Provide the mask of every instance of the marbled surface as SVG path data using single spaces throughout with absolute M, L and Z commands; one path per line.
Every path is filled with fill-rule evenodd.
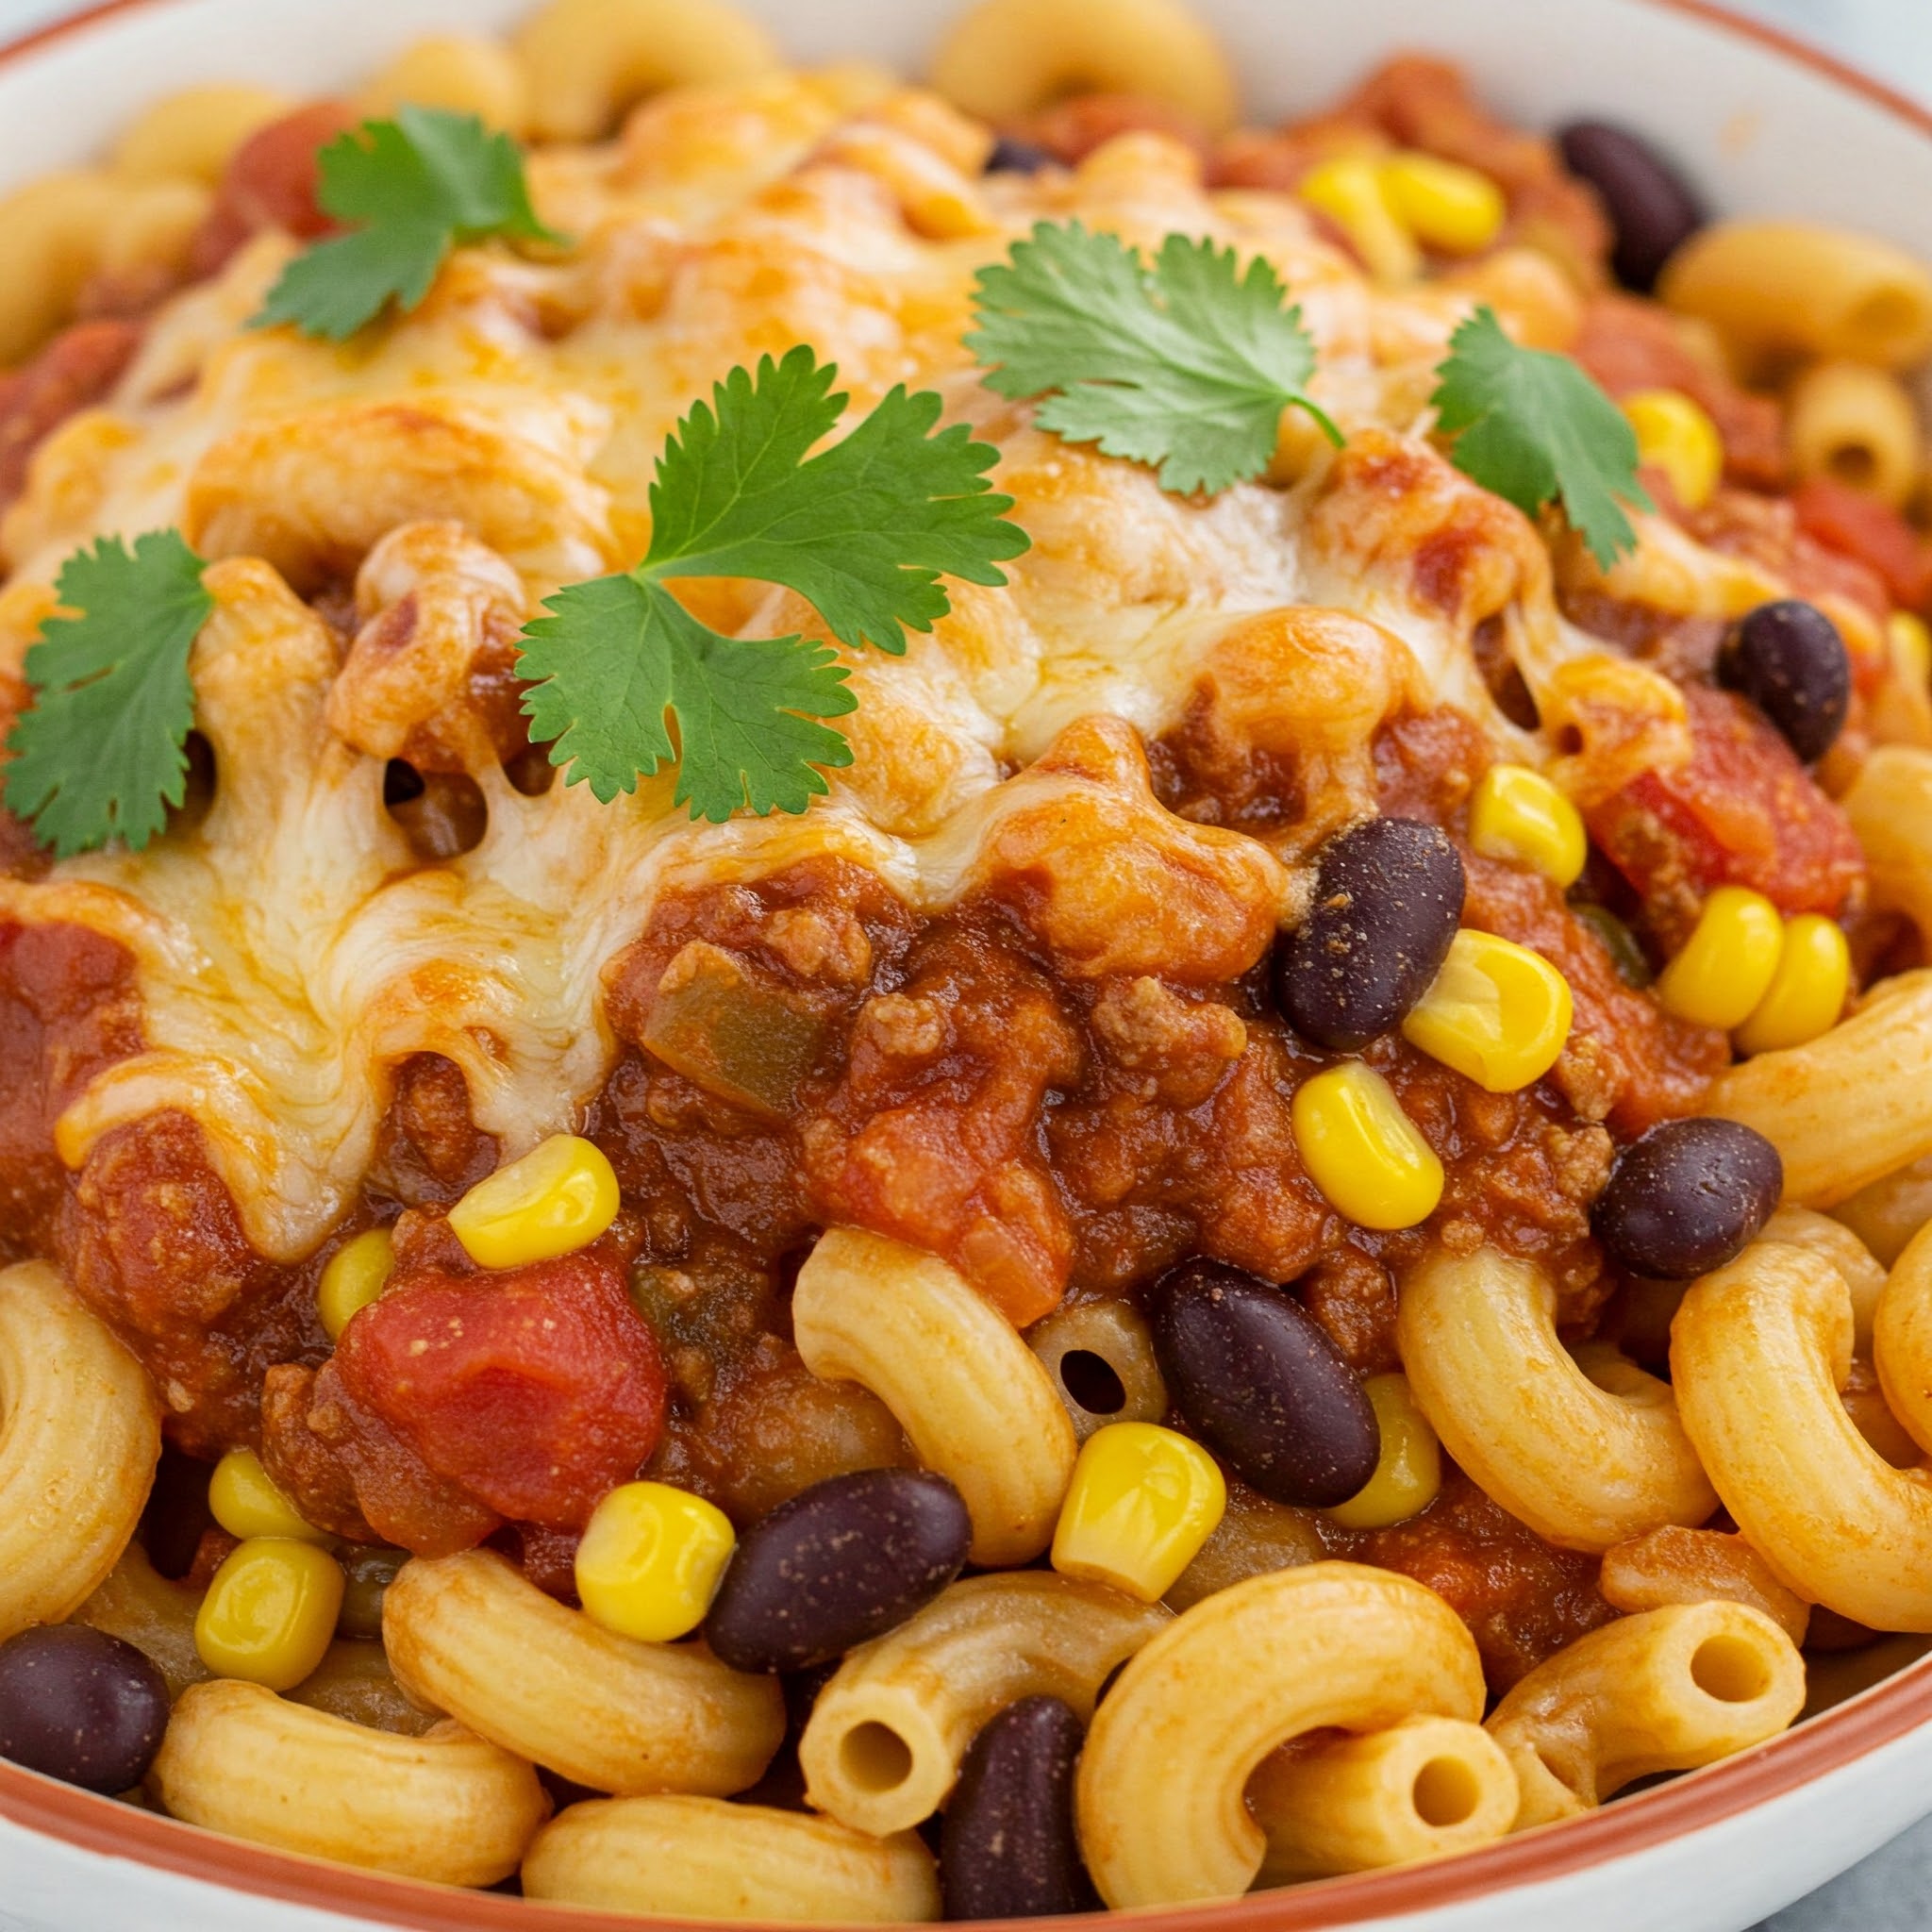
M 1932 101 L 1932 0 L 1731 0 L 1734 5 L 1819 42 L 1902 90 Z M 1932 1819 L 1855 1871 L 1768 1922 L 1760 1932 L 1924 1932 L 1932 1925 Z M 70 0 L 0 0 L 0 32 L 12 33 L 75 9 Z M 1560 15 L 1562 0 L 1549 0 L 1554 14 Z

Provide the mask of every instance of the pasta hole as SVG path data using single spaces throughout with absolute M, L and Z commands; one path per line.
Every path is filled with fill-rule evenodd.
M 1440 1757 L 1427 1760 L 1417 1773 L 1412 1789 L 1412 1801 L 1418 1818 L 1433 1828 L 1450 1828 L 1465 1824 L 1474 1813 L 1482 1798 L 1479 1781 L 1470 1765 L 1460 1758 Z
M 403 833 L 416 859 L 425 863 L 442 862 L 476 848 L 488 828 L 488 806 L 479 786 L 466 774 L 423 774 L 406 760 L 391 759 L 384 772 L 384 802 L 391 819 Z
M 542 796 L 549 791 L 558 775 L 558 768 L 549 760 L 547 745 L 530 745 L 504 762 L 504 772 L 513 789 L 522 795 L 529 797 Z
M 853 1727 L 845 1736 L 841 1746 L 841 1763 L 845 1775 L 856 1788 L 868 1792 L 882 1793 L 898 1788 L 909 1775 L 914 1765 L 910 1748 L 896 1731 L 882 1723 L 868 1720 Z
M 1759 1649 L 1740 1637 L 1720 1633 L 1705 1640 L 1693 1653 L 1690 1668 L 1692 1680 L 1707 1695 L 1726 1704 L 1747 1704 L 1763 1696 L 1770 1687 L 1771 1672 Z
M 183 746 L 187 766 L 184 780 L 184 800 L 171 822 L 176 824 L 201 823 L 213 804 L 218 783 L 217 758 L 212 743 L 198 730 L 190 730 Z
M 1855 489 L 1871 490 L 1878 479 L 1878 462 L 1874 453 L 1868 445 L 1850 442 L 1832 448 L 1825 465 L 1836 479 Z
M 1063 1355 L 1058 1365 L 1061 1383 L 1072 1401 L 1091 1414 L 1108 1416 L 1119 1414 L 1126 1403 L 1126 1390 L 1119 1374 L 1106 1358 L 1091 1350 L 1073 1349 Z

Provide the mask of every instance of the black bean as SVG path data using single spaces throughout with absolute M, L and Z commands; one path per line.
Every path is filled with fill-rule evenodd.
M 1790 598 L 1758 606 L 1732 628 L 1718 655 L 1718 681 L 1745 697 L 1765 714 L 1803 762 L 1816 761 L 1835 743 L 1848 714 L 1852 685 L 1849 655 L 1836 625 L 1817 606 Z
M 815 1485 L 770 1513 L 743 1536 L 730 1560 L 704 1628 L 711 1648 L 724 1661 L 742 1671 L 801 1671 L 828 1660 L 907 1620 L 956 1577 L 963 1565 L 973 1528 L 958 1490 L 941 1475 L 883 1468 L 839 1476 Z
M 1588 121 L 1570 124 L 1557 137 L 1569 171 L 1593 186 L 1606 206 L 1614 232 L 1613 266 L 1621 282 L 1642 294 L 1651 292 L 1671 255 L 1707 222 L 1699 198 L 1675 169 L 1645 141 L 1622 127 Z
M 1756 1236 L 1777 1207 L 1783 1185 L 1782 1162 L 1776 1149 L 1762 1136 L 1746 1125 L 1719 1118 L 1692 1118 L 1657 1125 L 1622 1151 L 1592 1210 L 1593 1233 L 1617 1262 L 1637 1274 L 1684 1280 L 1711 1271 L 1730 1260 Z
M 345 1575 L 345 1588 L 338 1621 L 338 1634 L 350 1640 L 380 1640 L 382 1610 L 387 1589 L 408 1557 L 408 1552 L 383 1545 L 349 1545 L 341 1552 L 340 1560 Z
M 1050 1695 L 1025 1697 L 997 1714 L 979 1730 L 967 1753 L 945 1814 L 939 1857 L 944 1917 L 951 1921 L 1037 1917 L 1088 1910 L 1096 1904 L 1081 1862 L 1074 1816 L 1074 1780 L 1084 1734 L 1078 1717 L 1066 1704 Z
M 31 1627 L 0 1645 L 0 1757 L 60 1780 L 102 1794 L 118 1794 L 142 1783 L 160 1745 L 169 1716 L 169 1697 L 161 1672 L 143 1652 L 125 1641 L 83 1624 Z
M 1320 857 L 1314 904 L 1307 919 L 1279 942 L 1275 962 L 1276 993 L 1283 1010 L 1303 1035 L 1336 1051 L 1354 1052 L 1398 1024 L 1434 981 L 1457 929 L 1466 886 L 1463 865 L 1452 842 L 1436 826 L 1399 818 L 1378 818 L 1355 826 L 1328 841 Z
M 985 173 L 1007 172 L 1032 175 L 1053 164 L 1055 158 L 1047 149 L 1011 136 L 1002 135 L 996 139 L 985 164 Z
M 1153 1335 L 1171 1398 L 1186 1421 L 1245 1483 L 1276 1501 L 1299 1507 L 1333 1507 L 1355 1495 L 1375 1472 L 1380 1449 L 1379 1425 L 1361 1383 L 1324 1330 L 1283 1291 L 1226 1265 L 1197 1257 L 1168 1272 L 1155 1290 Z

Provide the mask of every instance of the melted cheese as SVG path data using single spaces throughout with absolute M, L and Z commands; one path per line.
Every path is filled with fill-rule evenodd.
M 1511 757 L 1545 758 L 1491 705 L 1472 640 L 1493 621 L 1551 724 L 1635 713 L 1643 757 L 1682 757 L 1682 701 L 1557 619 L 1546 548 L 1529 523 L 1457 475 L 1420 436 L 1419 407 L 1459 310 L 1439 291 L 1375 293 L 1285 196 L 1204 192 L 1191 157 L 1151 135 L 1113 142 L 1070 176 L 977 175 L 985 131 L 862 72 L 682 92 L 642 109 L 617 145 L 539 154 L 531 171 L 543 217 L 579 239 L 552 263 L 465 251 L 417 313 L 341 348 L 244 328 L 289 247 L 270 237 L 164 311 L 110 408 L 73 421 L 50 441 L 3 533 L 15 577 L 0 600 L 0 649 L 16 670 L 68 551 L 97 535 L 178 525 L 209 558 L 217 610 L 193 652 L 200 723 L 218 758 L 215 804 L 140 854 L 98 853 L 0 888 L 0 910 L 19 921 L 79 920 L 123 941 L 138 959 L 148 1050 L 99 1076 L 58 1123 L 59 1154 L 77 1167 L 104 1132 L 161 1108 L 198 1119 L 258 1249 L 283 1260 L 309 1252 L 355 1200 L 400 1060 L 434 1051 L 463 1068 L 477 1122 L 512 1156 L 583 1117 L 617 1051 L 600 1007 L 600 972 L 643 926 L 657 894 L 835 853 L 872 867 L 916 907 L 937 908 L 1020 862 L 1061 878 L 1055 938 L 1066 971 L 1240 972 L 1294 900 L 1301 852 L 1370 805 L 1369 740 L 1400 708 L 1450 701 L 1481 719 Z M 902 658 L 854 658 L 856 763 L 808 815 L 698 827 L 672 809 L 670 773 L 607 808 L 576 786 L 525 798 L 479 759 L 489 829 L 476 849 L 439 866 L 416 862 L 382 805 L 383 764 L 329 729 L 341 647 L 301 595 L 348 572 L 399 527 L 454 524 L 510 566 L 527 615 L 558 584 L 631 561 L 644 547 L 651 464 L 679 414 L 732 366 L 804 340 L 836 363 L 860 408 L 898 382 L 932 387 L 1003 451 L 998 479 L 1035 542 L 1001 591 L 955 587 L 953 615 Z M 1204 503 L 1163 494 L 1147 472 L 1059 443 L 975 383 L 963 347 L 974 272 L 1040 220 L 1076 217 L 1151 246 L 1174 230 L 1267 255 L 1297 295 L 1323 354 L 1317 392 L 1352 435 L 1348 454 Z M 1164 732 L 1198 703 L 1224 740 L 1301 756 L 1310 812 L 1276 847 L 1175 820 L 1155 803 L 1133 735 Z M 1625 575 L 1674 609 L 1727 608 L 1764 591 L 1672 529 L 1651 523 Z M 809 609 L 779 593 L 733 613 L 752 629 L 815 628 Z M 1452 539 L 1464 561 L 1447 589 L 1419 564 Z M 1128 895 L 1109 908 L 1081 903 L 1081 868 Z M 408 588 L 373 570 L 361 588 L 375 615 Z

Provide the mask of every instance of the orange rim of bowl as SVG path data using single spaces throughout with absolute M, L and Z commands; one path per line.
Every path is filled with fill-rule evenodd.
M 1167 1932 L 1317 1932 L 1477 1900 L 1524 1885 L 1547 1882 L 1708 1828 L 1844 1767 L 1932 1722 L 1932 1654 L 1765 1745 L 1591 1812 L 1440 1862 L 1349 1876 L 1206 1905 L 1136 1913 L 1137 1924 Z M 432 1885 L 291 1854 L 214 1833 L 66 1786 L 0 1760 L 0 1820 L 79 1850 L 140 1864 L 258 1897 L 348 1914 L 409 1932 L 579 1932 L 601 1922 L 716 1931 L 716 1923 L 600 1912 Z M 1759 44 L 1860 97 L 1932 142 L 1932 113 L 1902 93 L 1791 34 L 1740 15 L 1713 0 L 1640 0 Z M 1 66 L 121 15 L 169 4 L 172 0 L 105 0 L 0 46 Z M 1005 1922 L 1038 1929 L 1055 1922 Z M 1091 1918 L 1058 1924 L 1092 1927 Z

